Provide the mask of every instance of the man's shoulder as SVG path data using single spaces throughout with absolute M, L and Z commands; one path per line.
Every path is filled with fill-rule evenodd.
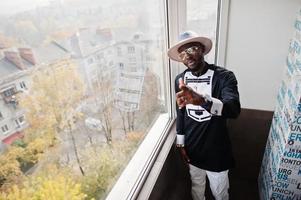
M 209 64 L 209 69 L 212 69 L 214 71 L 215 75 L 225 75 L 234 74 L 233 72 L 223 67 L 212 64 Z
M 177 75 L 175 79 L 176 80 L 177 80 L 182 77 L 183 79 L 184 77 L 184 76 L 187 70 L 184 70 L 184 71 Z

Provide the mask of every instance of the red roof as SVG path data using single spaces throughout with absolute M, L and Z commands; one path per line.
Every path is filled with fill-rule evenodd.
M 23 138 L 23 136 L 24 136 L 22 132 L 17 132 L 13 134 L 12 134 L 6 138 L 2 140 L 2 142 L 8 145 L 9 145 L 14 142 L 14 141 L 18 139 Z

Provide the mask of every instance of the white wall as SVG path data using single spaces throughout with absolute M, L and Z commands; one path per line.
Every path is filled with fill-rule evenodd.
M 283 76 L 286 57 L 288 53 L 289 41 L 293 34 L 293 27 L 297 12 L 301 9 L 301 0 L 230 0 L 228 24 L 228 36 L 226 54 L 226 67 L 235 72 L 238 81 L 242 107 L 246 108 L 264 110 L 274 110 L 276 100 L 276 96 L 281 80 Z

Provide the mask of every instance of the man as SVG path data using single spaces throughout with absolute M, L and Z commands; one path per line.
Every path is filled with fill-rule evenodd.
M 180 151 L 185 162 L 189 163 L 190 172 L 192 183 L 192 196 L 194 200 L 201 200 L 205 199 L 204 195 L 206 180 L 206 174 L 209 180 L 211 190 L 216 200 L 229 200 L 228 190 L 229 186 L 228 174 L 228 170 L 234 166 L 234 160 L 232 154 L 230 141 L 227 128 L 227 118 L 237 118 L 240 112 L 240 104 L 236 78 L 232 72 L 212 64 L 209 64 L 204 61 L 204 56 L 209 53 L 212 47 L 212 41 L 208 38 L 199 36 L 195 33 L 191 31 L 186 31 L 180 35 L 180 41 L 168 50 L 168 56 L 175 61 L 181 62 L 188 68 L 176 77 L 175 84 L 177 107 L 177 140 L 176 144 Z

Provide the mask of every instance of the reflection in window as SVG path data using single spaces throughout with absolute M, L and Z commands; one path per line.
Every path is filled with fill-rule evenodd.
M 201 35 L 207 37 L 211 39 L 213 43 L 212 49 L 206 57 L 206 61 L 210 63 L 214 63 L 215 53 L 216 32 L 217 22 L 218 4 L 218 0 L 187 0 L 187 30 L 191 30 L 196 32 Z
M 159 114 L 167 112 L 166 100 L 165 75 L 166 64 L 162 57 L 167 50 L 161 47 L 166 43 L 164 28 L 164 2 L 159 0 L 124 1 L 92 0 L 87 4 L 86 0 L 55 1 L 35 1 L 31 4 L 27 1 L 12 0 L 9 5 L 15 5 L 10 9 L 4 9 L 8 4 L 0 2 L 1 15 L 0 20 L 0 47 L 5 53 L 0 59 L 0 69 L 7 69 L 0 73 L 0 88 L 9 88 L 1 91 L 1 96 L 6 98 L 0 98 L 0 111 L 4 110 L 7 124 L 0 124 L 1 129 L 0 139 L 7 142 L 8 149 L 0 155 L 0 199 L 15 198 L 25 199 L 29 197 L 36 198 L 49 195 L 54 199 L 61 199 L 60 194 L 65 193 L 69 195 L 67 199 L 104 199 L 107 194 Z M 27 88 L 26 92 L 18 92 L 14 85 L 20 83 L 20 88 Z M 10 101 L 18 102 L 18 106 L 11 110 Z M 146 53 L 155 59 L 146 61 Z

